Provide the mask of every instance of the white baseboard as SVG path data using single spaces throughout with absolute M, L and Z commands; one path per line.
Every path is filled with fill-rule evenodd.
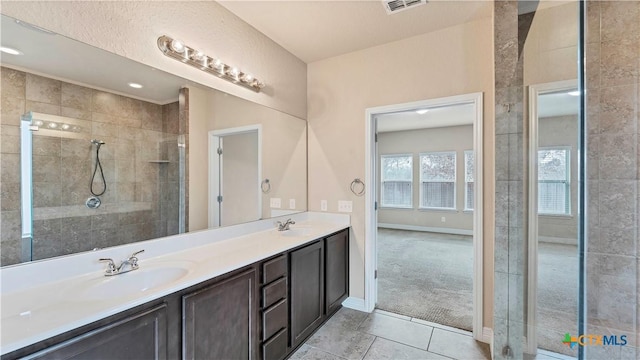
M 344 302 L 343 300 L 342 306 L 352 309 L 364 312 L 368 312 L 365 305 L 365 300 L 360 298 L 350 297 L 348 297 Z
M 539 242 L 550 243 L 569 245 L 573 245 L 577 246 L 577 239 L 557 237 L 539 236 L 538 237 Z
M 378 228 L 383 228 L 403 230 L 416 231 L 429 232 L 449 234 L 460 235 L 466 235 L 473 236 L 473 230 L 457 229 L 452 228 L 430 227 L 411 225 L 400 224 L 382 223 L 378 223 Z

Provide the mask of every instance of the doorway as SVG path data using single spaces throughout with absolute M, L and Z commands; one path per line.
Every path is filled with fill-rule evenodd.
M 241 127 L 209 131 L 209 168 L 210 172 L 209 181 L 209 228 L 215 227 L 226 226 L 258 220 L 262 218 L 262 198 L 260 189 L 261 175 L 261 124 Z
M 482 320 L 482 101 L 482 93 L 470 94 L 367 109 L 366 114 L 366 181 L 372 189 L 366 194 L 365 255 L 365 308 L 370 311 L 377 307 L 419 319 L 461 328 L 461 322 L 445 323 L 454 317 L 435 307 L 422 306 L 441 302 L 448 297 L 436 292 L 456 288 L 455 273 L 440 274 L 442 257 L 433 258 L 435 248 L 455 255 L 455 247 L 468 243 L 468 258 L 455 260 L 450 257 L 450 269 L 466 274 L 470 286 L 467 325 L 462 328 L 472 330 L 475 340 L 488 341 L 488 336 L 483 335 Z M 381 146 L 381 140 L 429 130 L 436 137 L 412 150 L 390 149 L 387 145 L 391 143 L 407 145 L 409 141 L 391 141 Z M 470 134 L 468 148 L 456 145 L 455 139 L 444 145 L 439 133 L 453 129 Z M 470 115 L 466 121 L 460 116 L 436 116 L 448 112 L 453 114 L 457 111 L 466 111 Z M 405 298 L 409 289 L 413 290 L 412 299 Z M 466 216 L 468 222 L 466 226 L 458 221 Z M 433 148 L 437 142 L 448 149 Z M 440 281 L 441 286 L 430 287 L 434 282 Z M 412 263 L 416 265 L 412 271 L 407 267 Z M 440 300 L 428 299 L 436 294 Z M 424 254 L 424 258 L 412 258 Z

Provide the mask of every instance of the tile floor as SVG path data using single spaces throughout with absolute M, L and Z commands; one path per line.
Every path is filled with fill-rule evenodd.
M 289 359 L 294 360 L 404 360 L 432 360 L 441 359 L 480 360 L 491 359 L 489 345 L 474 340 L 470 332 L 376 309 L 372 314 L 346 308 L 342 308 L 299 348 Z M 525 356 L 525 360 L 572 360 L 569 357 L 539 349 L 538 356 Z
M 292 360 L 308 360 L 312 359 L 335 360 L 412 359 L 490 359 L 489 345 L 475 341 L 469 332 L 441 326 L 421 320 L 377 310 L 370 314 L 346 308 L 342 308 L 330 319 L 291 356 Z

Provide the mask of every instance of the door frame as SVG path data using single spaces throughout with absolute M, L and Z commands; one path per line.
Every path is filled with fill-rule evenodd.
M 407 103 L 368 108 L 365 112 L 365 183 L 370 184 L 365 197 L 365 295 L 364 302 L 365 310 L 371 312 L 375 307 L 377 296 L 377 281 L 375 277 L 377 266 L 377 215 L 374 206 L 378 189 L 376 184 L 377 172 L 376 115 L 412 110 L 418 108 L 423 108 L 469 104 L 473 104 L 475 108 L 475 115 L 473 123 L 473 149 L 475 153 L 474 165 L 475 169 L 475 188 L 481 191 L 474 191 L 473 232 L 474 271 L 473 282 L 473 335 L 474 339 L 486 342 L 491 340 L 483 332 L 483 190 L 483 92 L 466 94 Z
M 532 354 L 537 354 L 537 336 L 536 331 L 537 325 L 537 292 L 538 270 L 538 216 L 537 212 L 538 202 L 538 191 L 532 179 L 537 179 L 538 173 L 538 159 L 537 155 L 538 145 L 538 97 L 543 94 L 563 91 L 578 90 L 578 84 L 577 80 L 562 81 L 529 85 L 528 89 L 529 117 L 529 166 L 528 171 L 529 175 L 528 184 L 528 239 L 527 256 L 528 260 L 527 273 L 527 317 L 526 332 L 524 337 L 525 353 Z
M 208 131 L 208 166 L 209 164 L 208 181 L 208 228 L 220 227 L 219 207 L 217 202 L 212 201 L 213 188 L 219 187 L 221 193 L 224 185 L 219 182 L 219 176 L 222 176 L 222 160 L 217 156 L 211 155 L 218 155 L 217 151 L 219 140 L 223 140 L 225 136 L 235 135 L 254 132 L 257 132 L 258 142 L 258 173 L 256 186 L 259 190 L 262 177 L 262 124 L 251 125 Z M 262 192 L 258 191 L 257 201 L 258 219 L 262 219 Z M 220 174 L 218 175 L 217 169 L 220 169 Z

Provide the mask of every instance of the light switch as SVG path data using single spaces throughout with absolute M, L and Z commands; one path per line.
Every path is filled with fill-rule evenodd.
M 327 200 L 321 200 L 321 205 L 320 203 L 321 211 L 327 211 L 328 209 L 328 207 Z
M 271 198 L 270 201 L 270 207 L 273 208 L 281 208 L 281 199 L 279 198 Z
M 338 204 L 338 211 L 340 212 L 344 212 L 351 213 L 353 210 L 352 201 L 339 201 Z
M 289 210 L 290 208 L 292 210 L 296 208 L 296 200 L 294 199 L 289 199 Z

